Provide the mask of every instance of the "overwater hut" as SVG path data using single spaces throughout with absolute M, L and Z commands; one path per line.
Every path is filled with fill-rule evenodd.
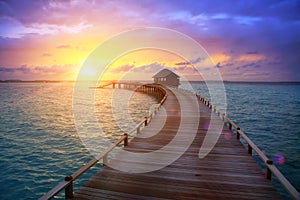
M 153 79 L 154 77 L 154 83 L 170 86 L 177 87 L 180 85 L 180 77 L 176 74 L 170 70 L 168 69 L 163 69 L 152 77 Z

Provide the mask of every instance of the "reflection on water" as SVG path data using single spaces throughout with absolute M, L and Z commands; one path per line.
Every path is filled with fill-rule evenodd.
M 1 121 L 0 130 L 0 178 L 1 186 L 0 199 L 36 199 L 47 192 L 64 178 L 64 176 L 69 175 L 75 171 L 92 158 L 92 157 L 81 141 L 77 134 L 74 123 L 72 105 L 73 83 L 0 83 L 0 95 L 1 99 L 0 103 L 1 113 L 0 117 Z M 111 106 L 111 102 L 110 97 L 112 93 L 112 89 L 103 89 L 96 92 L 95 110 L 107 137 L 113 139 L 122 132 L 115 124 L 110 110 Z M 131 98 L 130 105 L 130 113 L 134 121 L 137 121 L 147 113 L 151 104 L 156 103 L 155 99 L 144 94 L 136 94 Z M 85 178 L 78 182 L 79 185 L 98 169 L 94 169 L 84 176 Z

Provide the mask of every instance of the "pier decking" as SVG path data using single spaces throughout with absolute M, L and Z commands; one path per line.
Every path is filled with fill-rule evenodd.
M 192 143 L 180 158 L 171 164 L 161 169 L 149 172 L 141 173 L 134 173 L 118 171 L 106 166 L 76 191 L 74 195 L 76 199 L 280 199 L 280 196 L 266 177 L 262 170 L 253 158 L 247 151 L 239 140 L 232 136 L 231 131 L 227 126 L 223 127 L 222 134 L 211 152 L 203 159 L 198 158 L 199 150 L 207 131 L 207 127 L 211 120 L 211 114 L 212 110 L 192 94 L 178 89 L 166 89 L 168 97 L 164 103 L 162 108 L 152 120 L 150 124 L 140 131 L 138 138 L 133 138 L 123 150 L 140 153 L 135 156 L 127 156 L 119 154 L 109 162 L 127 171 L 139 171 L 140 168 L 144 169 L 148 167 L 152 167 L 174 155 L 176 152 L 176 145 L 164 151 L 159 158 L 148 160 L 141 159 L 142 154 L 158 150 L 169 144 L 176 135 L 179 128 L 182 136 L 188 136 L 195 131 L 197 133 L 195 138 Z M 213 112 L 212 117 L 223 123 L 222 119 Z M 151 134 L 161 128 L 163 128 L 156 134 L 152 136 Z M 195 107 L 199 106 L 200 114 Z M 184 137 L 182 141 L 184 144 Z
M 64 180 L 42 197 L 39 200 L 49 200 L 65 189 L 65 199 L 179 199 L 196 199 L 282 199 L 270 181 L 274 175 L 293 199 L 300 199 L 300 194 L 289 182 L 266 155 L 254 144 L 238 126 L 208 100 L 198 94 L 194 94 L 185 90 L 164 87 L 156 84 L 143 84 L 131 82 L 111 82 L 96 88 L 101 88 L 112 85 L 114 89 L 117 83 L 118 88 L 133 89 L 138 92 L 144 92 L 162 99 L 149 114 L 130 131 L 122 136 L 114 143 L 93 159 L 70 176 L 66 176 Z M 77 190 L 73 193 L 73 182 L 101 160 L 104 167 Z M 207 143 L 206 136 L 221 133 L 215 145 L 213 141 L 213 150 L 205 157 L 200 159 L 199 154 L 200 147 Z M 112 159 L 108 160 L 108 154 L 123 141 L 125 147 L 115 155 Z M 251 155 L 254 151 L 266 166 L 264 172 Z M 128 136 L 134 133 L 138 134 L 129 143 Z M 247 150 L 241 142 L 240 138 L 246 142 Z

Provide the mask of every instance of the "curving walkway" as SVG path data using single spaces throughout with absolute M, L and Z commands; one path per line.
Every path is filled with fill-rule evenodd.
M 231 136 L 231 132 L 224 124 L 219 139 L 211 152 L 204 159 L 199 159 L 199 150 L 207 132 L 208 126 L 212 127 L 211 130 L 218 132 L 214 125 L 223 124 L 222 120 L 192 94 L 187 92 L 175 89 L 167 89 L 168 97 L 163 107 L 148 126 L 120 152 L 100 171 L 75 192 L 75 199 L 179 199 L 280 199 L 279 195 L 256 162 L 239 141 Z

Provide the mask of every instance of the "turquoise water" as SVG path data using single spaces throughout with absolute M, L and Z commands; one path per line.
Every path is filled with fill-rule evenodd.
M 92 158 L 88 151 L 82 143 L 76 131 L 73 119 L 72 103 L 73 83 L 0 83 L 0 103 L 1 113 L 0 118 L 1 122 L 0 129 L 0 199 L 36 199 L 46 193 L 66 176 L 71 174 Z M 228 106 L 227 111 L 230 118 L 238 124 L 241 128 L 269 157 L 273 159 L 280 170 L 299 191 L 300 188 L 300 85 L 284 84 L 241 84 L 229 83 L 225 85 Z M 104 130 L 107 138 L 113 139 L 124 133 L 118 127 L 110 113 L 112 89 L 98 90 L 95 99 L 96 115 Z M 129 104 L 129 111 L 135 123 L 147 113 L 150 106 L 157 101 L 153 98 L 140 93 L 133 96 Z M 193 88 L 209 99 L 209 94 L 204 84 L 194 83 Z M 92 174 L 102 166 L 99 165 L 87 173 L 83 178 L 76 181 L 76 188 Z
M 0 199 L 37 199 L 46 193 L 67 176 L 78 170 L 81 166 L 93 158 L 83 144 L 77 134 L 73 120 L 72 105 L 73 83 L 0 83 L 0 104 L 1 112 L 0 119 L 1 123 L 0 128 L 0 192 Z M 112 89 L 105 89 L 97 91 L 95 105 L 97 109 L 97 116 L 102 124 L 107 137 L 113 140 L 123 133 L 114 122 L 113 116 L 110 115 Z M 145 94 L 137 93 L 132 97 L 129 108 L 131 116 L 136 123 L 147 114 L 149 108 L 152 104 L 157 103 L 155 99 Z M 92 174 L 102 166 L 98 165 L 77 182 L 76 188 L 81 184 Z M 122 91 L 126 93 L 126 89 Z

